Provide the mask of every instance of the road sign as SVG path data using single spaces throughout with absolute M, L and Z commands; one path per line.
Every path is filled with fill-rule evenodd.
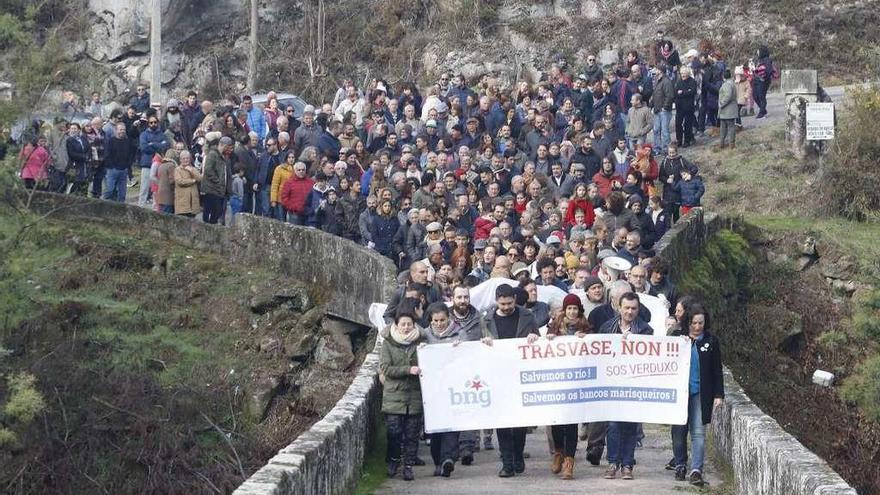
M 807 103 L 806 112 L 806 140 L 829 140 L 834 139 L 835 128 L 834 117 L 834 103 Z

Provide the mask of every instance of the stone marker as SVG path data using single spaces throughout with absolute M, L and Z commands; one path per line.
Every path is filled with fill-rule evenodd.
M 832 386 L 835 377 L 832 373 L 822 370 L 817 369 L 812 376 L 812 380 L 815 384 L 827 387 Z

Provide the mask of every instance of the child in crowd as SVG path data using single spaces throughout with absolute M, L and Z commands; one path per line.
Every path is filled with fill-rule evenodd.
M 694 171 L 683 169 L 681 173 L 682 180 L 675 183 L 673 187 L 681 196 L 680 216 L 684 216 L 692 209 L 701 206 L 701 199 L 705 191 L 704 185 L 701 177 Z
M 241 212 L 243 207 L 243 203 L 245 182 L 245 172 L 243 164 L 239 163 L 236 166 L 232 182 L 232 194 L 230 198 L 230 206 L 232 218 L 230 226 L 235 224 L 235 215 Z
M 748 69 L 744 66 L 737 66 L 735 69 L 734 79 L 737 92 L 737 102 L 739 111 L 735 123 L 736 127 L 740 129 L 743 127 L 741 118 L 743 114 L 743 110 L 748 104 L 750 109 L 751 114 L 753 114 L 752 101 L 752 93 L 751 84 L 745 72 Z

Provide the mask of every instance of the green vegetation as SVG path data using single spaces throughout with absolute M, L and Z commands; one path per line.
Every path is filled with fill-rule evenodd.
M 844 381 L 842 392 L 844 399 L 856 403 L 867 417 L 876 422 L 880 422 L 880 355 L 875 355 L 863 361 L 858 367 L 855 374 Z
M 387 440 L 384 420 L 378 418 L 375 428 L 372 429 L 373 433 L 373 437 L 369 445 L 369 449 L 365 454 L 362 475 L 354 492 L 354 495 L 369 495 L 375 492 L 387 479 L 386 467 L 387 465 L 385 459 L 387 447 Z
M 729 230 L 722 230 L 710 238 L 706 244 L 702 256 L 692 262 L 679 282 L 681 293 L 696 296 L 706 303 L 713 310 L 724 308 L 731 299 L 739 300 L 742 292 L 749 284 L 751 277 L 754 260 L 749 244 L 743 237 Z

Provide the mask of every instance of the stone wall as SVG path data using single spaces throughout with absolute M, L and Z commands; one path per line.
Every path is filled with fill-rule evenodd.
M 163 215 L 133 205 L 46 193 L 36 193 L 31 207 L 36 211 L 60 219 L 79 219 L 105 223 L 109 222 L 136 228 L 158 238 L 168 239 L 194 248 L 205 249 L 252 263 L 259 263 L 299 281 L 312 284 L 320 294 L 327 296 L 327 313 L 365 326 L 371 326 L 366 313 L 369 303 L 388 300 L 387 290 L 393 290 L 395 271 L 390 261 L 375 252 L 360 248 L 350 241 L 313 229 L 298 227 L 269 219 L 247 215 L 238 215 L 233 228 L 206 224 L 183 217 Z
M 732 467 L 738 494 L 830 495 L 856 495 L 856 491 L 845 482 L 827 463 L 805 447 L 751 401 L 733 377 L 729 370 L 725 369 L 725 399 L 722 407 L 714 414 L 711 426 L 716 454 Z
M 692 210 L 684 216 L 656 242 L 654 248 L 657 256 L 669 264 L 671 276 L 675 282 L 681 274 L 685 271 L 689 261 L 700 256 L 705 242 L 710 236 L 722 228 L 722 220 L 717 214 L 705 212 L 702 208 Z

